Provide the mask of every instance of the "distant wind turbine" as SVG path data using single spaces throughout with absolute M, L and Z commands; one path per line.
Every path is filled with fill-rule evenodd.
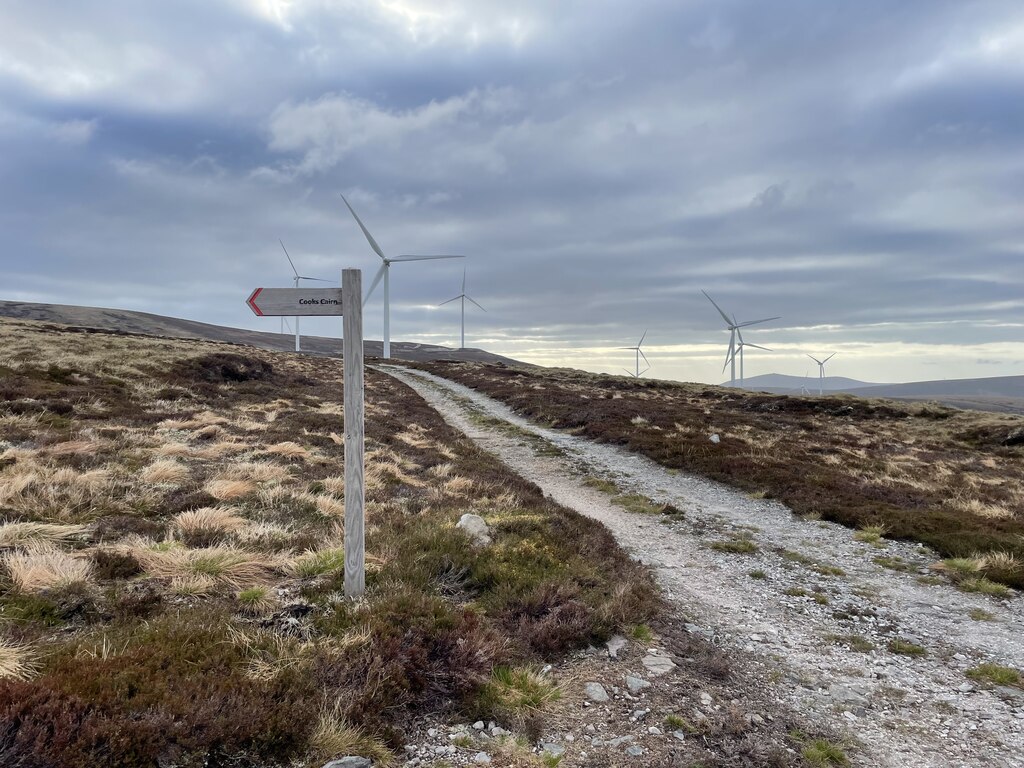
M 745 380 L 744 369 L 744 347 L 750 347 L 767 351 L 772 351 L 768 348 L 744 341 L 740 330 L 741 326 L 737 323 L 736 330 L 738 341 L 737 349 L 740 363 L 740 374 L 739 381 L 742 388 Z M 735 316 L 732 322 L 736 323 Z
M 734 319 L 729 317 L 703 289 L 702 292 L 714 306 L 726 323 L 726 327 L 730 332 L 730 340 L 723 371 L 731 365 L 730 378 L 730 386 L 736 386 L 736 363 L 737 349 L 736 342 L 739 329 L 749 326 L 781 318 L 774 317 L 740 323 Z M 747 346 L 756 346 L 751 344 Z
M 635 367 L 635 372 L 631 372 L 627 369 L 623 369 L 631 376 L 638 378 L 644 373 L 650 370 L 650 364 L 643 352 L 641 348 L 646 336 L 647 330 L 645 330 L 641 338 L 635 347 L 624 347 L 619 349 L 634 351 L 636 360 Z M 647 367 L 640 371 L 640 360 L 642 357 Z
M 806 355 L 817 363 L 819 367 L 819 396 L 823 395 L 823 389 L 824 369 L 825 363 L 837 354 L 834 352 L 822 360 L 820 360 L 811 355 Z
M 334 282 L 329 280 L 299 275 L 299 274 L 282 240 L 279 241 L 282 247 L 294 274 L 294 278 L 295 288 L 298 288 L 301 280 L 324 282 Z M 295 352 L 301 351 L 299 317 L 294 317 L 295 327 Z M 282 316 L 282 334 L 285 321 Z
M 465 304 L 466 299 L 486 313 L 486 310 L 477 302 L 466 294 L 466 270 L 464 269 L 462 284 L 462 291 L 459 295 L 439 304 L 440 307 L 457 300 L 461 300 L 461 334 L 460 349 L 465 349 Z
M 460 258 L 465 258 L 461 255 L 401 255 L 393 257 L 386 257 L 380 247 L 374 239 L 342 193 L 341 197 L 352 214 L 367 240 L 371 248 L 382 260 L 382 265 L 376 274 L 363 300 L 364 306 L 383 277 L 384 285 L 383 358 L 390 359 L 390 321 L 389 280 L 390 264 L 400 262 Z

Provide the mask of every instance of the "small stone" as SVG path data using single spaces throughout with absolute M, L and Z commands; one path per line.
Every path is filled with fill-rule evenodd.
M 483 752 L 478 752 L 473 759 L 475 764 L 491 764 L 491 757 L 487 753 Z
M 681 742 L 685 741 L 686 735 L 684 731 L 680 730 L 677 730 L 672 733 L 673 738 Z
M 324 765 L 323 768 L 371 768 L 372 764 L 370 760 L 366 758 L 357 756 L 347 756 L 339 759 L 332 760 Z
M 711 696 L 706 692 L 702 692 L 699 697 L 702 706 L 707 707 L 711 705 L 713 700 Z
M 481 516 L 469 513 L 462 515 L 455 527 L 466 532 L 473 540 L 477 545 L 489 545 L 491 541 L 487 524 Z
M 477 721 L 471 726 L 476 730 L 484 730 L 485 725 L 483 721 Z
M 645 689 L 651 687 L 651 683 L 644 679 L 627 675 L 625 681 L 628 689 L 631 693 L 636 694 Z
M 641 662 L 651 675 L 656 676 L 662 675 L 667 673 L 674 669 L 676 665 L 671 659 L 666 656 L 650 653 L 642 658 Z
M 606 742 L 606 745 L 611 747 L 616 748 L 624 744 L 629 743 L 633 741 L 633 737 L 628 735 L 620 737 L 618 737 L 610 740 Z
M 585 694 L 590 700 L 599 703 L 608 702 L 610 698 L 604 686 L 596 682 L 588 682 L 585 686 Z
M 542 750 L 553 757 L 561 757 L 565 752 L 565 747 L 561 744 L 550 742 L 546 742 L 542 744 Z
M 761 725 L 765 722 L 763 717 L 756 713 L 751 715 L 751 722 L 756 725 Z
M 710 435 L 709 439 L 712 443 L 716 444 L 720 443 L 720 436 L 716 433 L 711 435 Z
M 652 735 L 661 735 L 662 731 L 656 726 L 652 726 L 648 728 L 648 733 Z
M 638 757 L 644 754 L 644 749 L 637 745 L 632 745 L 625 750 L 626 754 L 634 757 Z
M 597 732 L 596 731 L 596 727 L 592 724 L 588 724 L 585 728 L 586 732 L 591 733 Z
M 433 738 L 437 736 L 438 730 L 435 728 L 430 728 L 427 732 L 428 737 Z
M 618 658 L 618 652 L 627 646 L 628 642 L 626 638 L 620 635 L 615 635 L 607 641 L 606 645 L 608 652 L 608 656 L 611 658 Z

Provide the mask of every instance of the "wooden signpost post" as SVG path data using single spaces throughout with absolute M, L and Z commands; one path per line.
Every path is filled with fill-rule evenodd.
M 360 597 L 365 589 L 364 473 L 364 392 L 361 270 L 343 269 L 341 288 L 314 289 L 298 288 L 256 288 L 246 302 L 257 316 L 343 316 L 344 423 L 345 531 L 345 547 L 344 580 L 346 597 Z

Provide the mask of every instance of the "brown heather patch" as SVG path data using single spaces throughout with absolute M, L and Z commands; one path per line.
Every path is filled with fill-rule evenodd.
M 499 365 L 440 363 L 412 364 L 484 392 L 533 420 L 636 451 L 670 468 L 692 472 L 783 502 L 800 515 L 830 520 L 852 527 L 883 525 L 889 538 L 920 541 L 946 557 L 964 557 L 991 551 L 1005 551 L 1024 558 L 1024 446 L 1002 446 L 1003 437 L 1024 423 L 1022 417 L 845 396 L 807 397 L 762 394 L 711 386 L 631 379 L 556 369 L 519 369 Z M 1024 587 L 1024 572 L 1000 572 L 1010 586 Z M 707 439 L 713 432 L 723 437 L 717 446 Z M 632 421 L 641 412 L 647 423 Z

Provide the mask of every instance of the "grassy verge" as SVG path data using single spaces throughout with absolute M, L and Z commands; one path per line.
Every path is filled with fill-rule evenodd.
M 659 605 L 651 578 L 623 553 L 603 528 L 544 499 L 539 489 L 513 474 L 445 424 L 418 396 L 386 375 L 367 373 L 367 596 L 359 603 L 343 600 L 341 365 L 337 361 L 217 344 L 120 336 L 17 321 L 0 321 L 6 344 L 0 364 L 0 723 L 0 765 L 245 766 L 323 761 L 352 749 L 386 766 L 408 723 L 425 714 L 451 711 L 489 719 L 543 704 L 544 692 L 530 687 L 530 668 L 648 619 Z M 491 526 L 492 546 L 477 548 L 454 525 L 465 512 L 480 513 Z
M 1011 557 L 997 573 L 982 573 L 990 580 L 1020 588 L 1024 586 L 1024 447 L 1001 445 L 1007 434 L 1024 423 L 1020 417 L 964 411 L 934 406 L 861 399 L 849 396 L 803 397 L 750 393 L 719 387 L 613 377 L 559 369 L 525 369 L 474 363 L 432 363 L 419 366 L 495 397 L 529 418 L 641 453 L 667 467 L 708 476 L 762 497 L 777 498 L 802 515 L 826 519 L 860 529 L 859 539 L 877 544 L 880 537 L 919 541 L 935 549 L 943 557 L 975 558 L 997 552 Z M 718 444 L 710 441 L 712 433 L 721 436 Z

